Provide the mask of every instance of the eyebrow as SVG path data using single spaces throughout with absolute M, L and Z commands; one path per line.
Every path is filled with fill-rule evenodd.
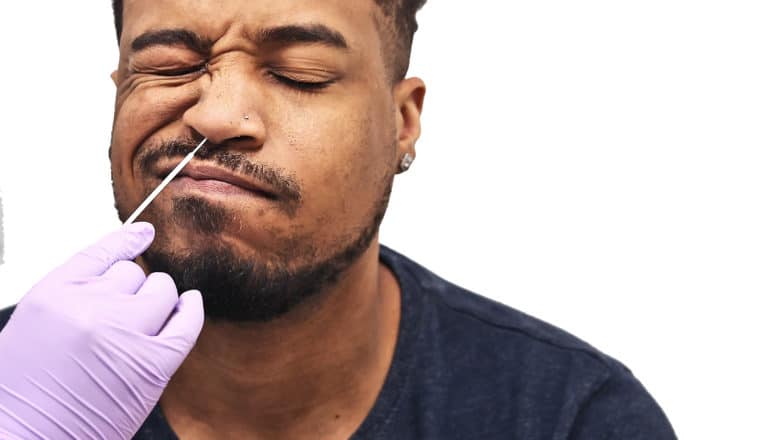
M 322 24 L 314 23 L 310 24 L 278 26 L 259 30 L 254 39 L 258 45 L 273 44 L 288 44 L 297 43 L 320 44 L 335 48 L 346 50 L 349 48 L 347 41 L 341 33 Z M 201 55 L 209 54 L 213 45 L 213 41 L 187 29 L 164 29 L 145 32 L 133 40 L 131 44 L 131 48 L 135 53 L 154 46 L 183 46 Z
M 184 29 L 163 29 L 146 32 L 137 37 L 131 44 L 132 51 L 137 52 L 155 46 L 183 46 L 201 55 L 206 55 L 210 52 L 213 42 L 191 31 Z
M 331 47 L 345 50 L 349 48 L 347 41 L 341 33 L 322 24 L 312 23 L 311 24 L 293 25 L 286 25 L 263 29 L 258 32 L 255 39 L 257 44 L 282 43 L 316 43 L 326 45 Z

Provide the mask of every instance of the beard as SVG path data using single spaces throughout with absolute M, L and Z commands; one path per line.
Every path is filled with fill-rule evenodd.
M 259 252 L 248 255 L 238 255 L 215 236 L 235 221 L 227 209 L 197 197 L 186 197 L 173 200 L 172 214 L 159 224 L 159 232 L 180 227 L 192 232 L 191 237 L 200 237 L 201 243 L 195 243 L 200 252 L 172 253 L 160 246 L 151 246 L 142 256 L 150 272 L 166 272 L 175 280 L 179 292 L 195 289 L 201 291 L 206 317 L 213 321 L 244 322 L 267 322 L 283 316 L 296 307 L 321 294 L 324 290 L 338 281 L 340 277 L 369 247 L 378 231 L 389 201 L 393 181 L 392 176 L 385 182 L 383 194 L 372 209 L 367 225 L 335 240 L 335 250 L 319 249 L 305 240 L 301 243 L 284 243 L 281 251 L 268 258 Z M 164 218 L 150 206 L 147 212 L 149 218 Z
M 170 214 L 160 209 L 157 204 L 150 204 L 140 219 L 146 219 L 154 224 L 158 232 L 155 243 L 141 256 L 150 272 L 165 272 L 173 278 L 179 292 L 195 289 L 201 291 L 206 317 L 213 321 L 250 322 L 267 322 L 280 317 L 312 298 L 317 297 L 338 281 L 341 276 L 370 246 L 378 231 L 388 205 L 394 176 L 386 172 L 380 182 L 380 196 L 369 210 L 362 227 L 339 229 L 345 232 L 333 240 L 332 245 L 320 246 L 313 242 L 313 233 L 276 239 L 275 249 L 240 254 L 218 238 L 227 228 L 236 229 L 248 219 L 237 216 L 223 206 L 199 197 L 174 197 Z M 302 188 L 292 175 L 280 169 L 250 162 L 245 155 L 212 145 L 205 145 L 196 157 L 215 162 L 219 165 L 271 184 L 282 198 L 277 208 L 293 219 L 302 200 Z M 193 150 L 197 143 L 193 138 L 166 142 L 140 155 L 138 160 L 142 173 L 152 176 L 152 166 L 161 157 L 181 157 Z M 172 252 L 169 238 L 175 231 L 179 231 L 191 240 L 186 250 Z M 113 177 L 113 189 L 118 216 L 123 220 L 130 214 Z

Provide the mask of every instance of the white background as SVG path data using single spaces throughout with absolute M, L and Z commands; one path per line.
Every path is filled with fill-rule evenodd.
M 706 0 L 493 2 L 430 0 L 421 15 L 411 71 L 428 82 L 423 135 L 413 170 L 399 178 L 381 240 L 457 283 L 563 327 L 630 366 L 664 408 L 682 439 L 769 439 L 768 296 L 770 289 L 770 124 L 770 12 L 767 1 Z M 107 155 L 112 114 L 113 86 L 108 76 L 118 59 L 108 0 L 95 2 L 45 1 L 4 3 L 0 8 L 0 143 L 0 186 L 5 206 L 6 264 L 0 267 L 0 306 L 16 302 L 30 285 L 68 255 L 118 225 L 112 204 Z

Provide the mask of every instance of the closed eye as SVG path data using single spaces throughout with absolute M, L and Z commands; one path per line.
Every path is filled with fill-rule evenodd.
M 297 90 L 310 92 L 319 91 L 329 86 L 335 82 L 335 79 L 324 81 L 301 81 L 282 75 L 271 72 L 270 76 L 277 81 L 284 85 Z
M 207 69 L 207 64 L 203 63 L 195 66 L 177 69 L 167 70 L 158 70 L 151 73 L 162 76 L 170 76 L 168 77 L 177 76 L 182 76 L 197 73 L 204 73 Z

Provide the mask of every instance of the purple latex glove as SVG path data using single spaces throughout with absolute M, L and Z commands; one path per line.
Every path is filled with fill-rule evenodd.
M 171 377 L 191 350 L 202 328 L 204 317 L 200 292 L 191 291 L 179 296 L 174 282 L 167 274 L 156 273 L 146 276 L 141 268 L 131 261 L 147 249 L 154 238 L 154 230 L 149 223 L 135 223 L 109 235 L 49 274 L 22 298 L 4 330 L 0 334 L 0 439 L 129 439 L 136 433 L 157 402 Z

